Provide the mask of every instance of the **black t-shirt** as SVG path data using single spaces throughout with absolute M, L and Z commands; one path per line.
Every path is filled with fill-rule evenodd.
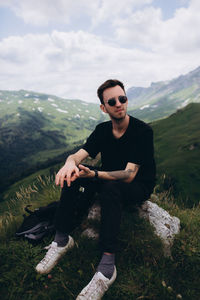
M 110 121 L 104 122 L 96 126 L 95 130 L 92 133 L 88 138 L 85 144 L 82 148 L 87 151 L 92 158 L 95 158 L 98 153 L 101 152 L 102 170 L 105 171 L 124 170 L 128 162 L 134 163 L 140 165 L 139 170 L 134 180 L 143 183 L 149 191 L 151 193 L 155 184 L 155 177 L 156 171 L 154 157 L 153 134 L 152 128 L 147 124 L 140 120 L 130 116 L 129 123 L 128 127 L 125 133 L 119 138 L 115 138 L 112 132 L 112 122 Z

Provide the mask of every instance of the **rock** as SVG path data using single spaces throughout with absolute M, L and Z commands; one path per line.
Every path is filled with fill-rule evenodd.
M 171 257 L 171 248 L 173 244 L 174 236 L 180 232 L 180 220 L 176 217 L 172 216 L 166 211 L 160 207 L 156 204 L 148 200 L 139 208 L 139 213 L 140 217 L 147 219 L 154 228 L 155 233 L 161 240 L 163 244 L 164 255 L 167 257 Z M 101 217 L 101 209 L 99 203 L 95 202 L 91 208 L 88 214 L 88 220 L 95 220 L 100 221 Z M 99 235 L 97 231 L 94 228 L 90 227 L 83 231 L 82 235 L 94 239 L 98 239 Z M 155 194 L 155 197 L 150 199 L 159 199 Z
M 98 239 L 99 237 L 99 235 L 94 228 L 90 228 L 90 227 L 86 229 L 82 232 L 82 236 L 87 236 L 89 238 L 94 239 Z
M 180 220 L 176 217 L 172 216 L 166 211 L 160 207 L 156 204 L 151 202 L 152 201 L 147 200 L 147 202 L 146 200 L 140 209 L 139 207 L 139 215 L 144 218 L 148 220 L 149 220 L 150 224 L 154 227 L 155 233 L 162 241 L 163 245 L 164 255 L 167 257 L 171 257 L 171 248 L 173 244 L 174 236 L 180 232 Z
M 92 206 L 89 211 L 87 219 L 90 220 L 95 220 L 100 221 L 101 217 L 101 208 L 98 201 L 96 201 Z M 99 234 L 94 228 L 90 227 L 89 227 L 83 231 L 82 234 L 83 236 L 87 236 L 89 238 L 93 239 L 97 239 L 99 238 Z
M 89 211 L 88 218 L 90 220 L 96 220 L 100 221 L 101 217 L 101 210 L 100 206 L 98 202 L 95 202 L 92 207 L 91 207 Z

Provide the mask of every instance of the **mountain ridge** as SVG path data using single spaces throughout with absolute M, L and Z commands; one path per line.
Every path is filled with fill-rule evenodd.
M 151 83 L 150 87 L 145 88 L 137 87 L 133 87 L 127 90 L 127 94 L 129 101 L 129 108 L 130 112 L 138 117 L 143 119 L 147 121 L 151 121 L 163 118 L 170 115 L 178 109 L 182 108 L 188 104 L 194 102 L 200 102 L 200 66 L 194 70 L 190 72 L 185 75 L 181 75 L 173 80 L 155 82 Z

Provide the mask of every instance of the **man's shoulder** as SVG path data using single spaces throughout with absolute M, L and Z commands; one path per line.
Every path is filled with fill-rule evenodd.
M 130 116 L 130 117 L 132 121 L 132 126 L 133 124 L 132 128 L 137 131 L 140 132 L 148 131 L 152 131 L 152 127 L 150 126 L 151 125 L 139 119 L 132 116 Z
M 99 123 L 96 127 L 97 130 L 107 130 L 111 125 L 111 121 L 104 121 L 106 122 Z

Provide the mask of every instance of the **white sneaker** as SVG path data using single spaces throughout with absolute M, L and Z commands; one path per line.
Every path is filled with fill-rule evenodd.
M 116 267 L 114 267 L 114 272 L 111 278 L 111 279 L 106 278 L 101 272 L 96 272 L 92 279 L 89 283 L 81 292 L 76 299 L 77 300 L 100 300 L 103 296 L 104 294 L 115 280 L 117 275 Z
M 49 273 L 52 269 L 57 263 L 60 258 L 70 249 L 74 246 L 74 241 L 72 237 L 70 236 L 69 235 L 69 240 L 66 246 L 62 247 L 58 247 L 56 242 L 53 241 L 49 246 L 48 246 L 44 248 L 48 250 L 45 256 L 39 263 L 36 267 L 36 271 L 41 274 L 45 274 Z

